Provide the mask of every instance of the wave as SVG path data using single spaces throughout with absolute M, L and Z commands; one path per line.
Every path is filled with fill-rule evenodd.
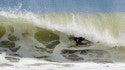
M 125 13 L 98 13 L 94 14 L 82 13 L 36 13 L 38 14 L 26 12 L 15 13 L 11 13 L 2 11 L 1 13 L 0 11 L 0 22 L 1 24 L 7 26 L 5 25 L 10 25 L 14 27 L 15 34 L 17 34 L 21 32 L 21 31 L 23 32 L 29 31 L 27 32 L 31 34 L 29 35 L 34 35 L 35 31 L 35 27 L 40 27 L 38 28 L 46 29 L 52 32 L 58 32 L 63 33 L 67 35 L 72 35 L 85 37 L 87 39 L 93 42 L 100 42 L 104 44 L 115 46 L 125 46 L 125 33 L 124 29 L 125 30 L 124 26 L 125 26 L 124 20 L 125 16 Z M 16 29 L 17 27 L 18 29 Z M 17 30 L 21 30 L 19 31 Z
M 86 13 L 40 13 L 22 12 L 16 13 L 1 11 L 0 14 L 0 51 L 2 52 L 6 52 L 7 55 L 12 55 L 12 56 L 12 57 L 5 56 L 10 59 L 12 58 L 17 59 L 13 56 L 23 57 L 32 57 L 39 58 L 37 59 L 43 58 L 47 60 L 63 62 L 65 61 L 76 60 L 81 61 L 81 60 L 85 61 L 104 62 L 108 62 L 119 61 L 123 60 L 124 62 L 124 53 L 125 47 L 124 49 L 125 43 L 125 33 L 124 29 L 125 23 L 124 24 L 125 13 L 98 13 L 94 14 Z M 67 48 L 70 46 L 74 44 L 74 42 L 69 40 L 70 35 L 72 35 L 84 37 L 88 40 L 92 42 L 92 44 L 88 46 L 91 46 L 89 47 L 81 47 L 76 49 L 72 48 Z M 120 60 L 115 57 L 119 57 L 120 55 Z M 88 56 L 92 54 L 94 56 Z M 88 58 L 84 60 L 84 57 Z M 110 58 L 115 58 L 116 59 L 112 59 Z M 76 51 L 76 55 L 74 54 Z M 98 58 L 95 56 L 99 56 Z M 93 59 L 88 59 L 91 58 Z

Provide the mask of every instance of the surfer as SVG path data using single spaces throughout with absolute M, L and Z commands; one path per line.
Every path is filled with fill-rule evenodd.
M 78 45 L 82 44 L 82 41 L 86 39 L 82 37 L 78 37 L 72 36 L 71 37 L 75 42 L 75 43 L 74 47 L 78 47 Z

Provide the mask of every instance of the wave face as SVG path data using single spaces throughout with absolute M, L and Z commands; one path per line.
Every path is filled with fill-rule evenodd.
M 125 17 L 124 13 L 120 13 L 104 14 L 84 14 L 80 13 L 82 14 L 64 13 L 62 14 L 45 14 L 41 15 L 41 14 L 36 16 L 37 18 L 35 19 L 37 19 L 36 23 L 39 23 L 38 25 L 36 24 L 35 25 L 47 28 L 53 30 L 59 31 L 65 33 L 69 35 L 73 35 L 80 36 L 84 37 L 91 41 L 96 42 L 101 42 L 109 44 L 116 45 L 124 46 L 125 44 L 124 39 L 125 41 L 125 36 L 124 38 L 125 33 L 124 28 L 125 30 L 124 25 L 125 27 L 124 19 L 124 15 Z
M 22 33 L 28 32 L 30 35 L 35 36 L 33 35 L 37 32 L 36 28 L 39 28 L 48 30 L 53 33 L 54 32 L 55 34 L 62 33 L 66 34 L 67 35 L 71 35 L 80 36 L 84 37 L 89 40 L 96 43 L 97 42 L 101 42 L 101 43 L 113 46 L 125 46 L 125 31 L 124 25 L 125 27 L 124 19 L 125 14 L 123 13 L 119 13 L 101 14 L 93 14 L 75 13 L 41 13 L 37 14 L 29 13 L 14 13 L 4 12 L 0 12 L 0 22 L 5 28 L 6 32 L 4 35 L 8 34 L 11 31 L 7 31 L 8 29 L 8 25 L 14 28 L 12 33 L 17 34 L 16 36 L 20 36 L 19 34 Z M 2 30 L 4 29 L 2 28 L 1 28 Z M 19 30 L 21 31 L 18 31 Z M 2 37 L 2 34 L 1 35 Z
M 95 14 L 75 13 L 38 13 L 36 14 L 27 12 L 13 13 L 3 11 L 1 12 L 0 13 L 0 45 L 1 51 L 6 51 L 8 55 L 11 55 L 21 57 L 31 57 L 40 58 L 47 58 L 47 60 L 58 61 L 67 61 L 71 59 L 72 60 L 84 60 L 82 59 L 84 58 L 80 57 L 74 59 L 72 59 L 78 55 L 72 55 L 72 50 L 65 50 L 67 47 L 73 45 L 73 42 L 69 40 L 70 35 L 79 36 L 83 37 L 92 42 L 94 43 L 87 49 L 91 49 L 87 51 L 82 49 L 86 49 L 84 47 L 76 51 L 75 52 L 79 53 L 82 57 L 81 53 L 84 52 L 91 54 L 89 55 L 93 54 L 93 57 L 91 56 L 86 55 L 87 58 L 93 58 L 91 59 L 87 59 L 84 61 L 94 61 L 97 59 L 97 62 L 113 62 L 108 59 L 108 58 L 120 56 L 122 61 L 124 61 L 124 54 L 125 38 L 125 24 L 124 20 L 125 16 L 125 13 L 121 13 Z M 120 54 L 116 54 L 115 55 L 116 51 L 121 53 Z M 103 56 L 98 55 L 100 54 L 98 53 L 102 53 Z M 56 58 L 56 57 L 60 57 L 61 58 Z M 108 50 L 104 49 L 108 48 Z M 96 58 L 96 56 L 100 57 Z M 117 61 L 117 57 L 115 60 Z M 96 50 L 96 49 L 100 49 L 98 50 Z M 90 50 L 93 49 L 95 50 Z M 108 54 L 110 53 L 111 55 Z

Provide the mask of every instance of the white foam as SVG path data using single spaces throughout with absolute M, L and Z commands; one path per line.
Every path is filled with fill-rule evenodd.
M 94 42 L 101 42 L 105 44 L 116 46 L 123 46 L 125 45 L 124 40 L 125 31 L 124 30 L 125 23 L 123 23 L 124 15 L 125 17 L 124 13 L 109 14 L 78 14 L 63 14 L 65 13 L 59 14 L 58 13 L 56 14 L 49 13 L 45 14 L 35 14 L 27 12 L 23 13 L 22 12 L 18 13 L 11 13 L 2 11 L 1 13 L 0 11 L 0 15 L 7 18 L 13 18 L 16 22 L 20 21 L 20 23 L 23 19 L 23 22 L 27 22 L 27 21 L 32 24 L 38 27 L 46 28 L 46 29 L 63 32 L 64 33 L 68 33 L 66 34 L 71 35 L 82 36 Z M 118 14 L 120 15 L 122 14 L 122 16 L 121 17 L 117 16 Z M 113 18 L 113 16 L 116 16 L 116 18 Z M 16 19 L 21 19 L 21 21 L 19 20 Z M 114 21 L 109 21 L 112 20 Z M 120 20 L 117 20 L 118 19 Z M 9 20 L 8 21 L 9 23 Z

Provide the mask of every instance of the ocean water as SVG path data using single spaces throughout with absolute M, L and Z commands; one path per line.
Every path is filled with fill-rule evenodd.
M 82 70 L 80 69 L 91 70 L 98 68 L 97 70 L 99 70 L 102 68 L 107 69 L 107 66 L 110 70 L 111 69 L 115 68 L 119 70 L 124 70 L 125 54 L 125 19 L 125 15 L 124 10 L 125 12 L 124 6 L 123 8 L 125 2 L 123 0 L 119 1 L 115 0 L 80 0 L 77 1 L 73 0 L 68 0 L 66 3 L 65 0 L 28 0 L 30 1 L 22 0 L 4 0 L 0 1 L 0 69 L 10 70 L 11 69 L 21 69 L 19 70 L 25 69 L 25 70 L 29 67 L 31 70 L 34 69 L 51 70 L 49 69 L 55 70 L 64 69 L 68 70 L 68 68 L 73 69 Z M 69 47 L 73 45 L 74 45 L 74 41 L 70 39 L 71 34 L 77 37 L 83 37 L 87 40 L 84 45 L 80 45 L 80 46 L 76 48 L 74 47 Z M 90 65 L 87 68 L 86 64 Z M 95 67 L 91 65 L 95 64 Z M 102 64 L 103 66 L 100 65 Z
M 88 48 L 85 47 L 88 45 L 84 45 L 79 48 L 73 49 L 76 50 L 81 50 L 90 49 L 102 50 L 102 54 L 104 49 L 105 50 L 104 53 L 105 53 L 107 58 L 113 56 L 119 56 L 119 54 L 114 54 L 121 51 L 121 59 L 123 59 L 124 51 L 124 45 L 125 47 L 124 38 L 125 33 L 124 28 L 124 13 L 101 14 L 94 14 L 74 13 L 41 13 L 37 14 L 29 13 L 14 13 L 4 12 L 0 12 L 1 16 L 0 15 L 1 29 L 0 34 L 1 38 L 0 41 L 2 50 L 0 51 L 7 51 L 7 54 L 10 55 L 14 55 L 14 54 L 18 56 L 23 57 L 42 58 L 47 58 L 47 60 L 49 60 L 63 62 L 63 60 L 57 59 L 58 55 L 62 55 L 61 52 L 62 50 L 66 49 L 70 46 L 72 46 L 74 42 L 73 41 L 69 39 L 70 35 L 79 36 L 83 37 L 90 41 L 91 43 Z M 113 55 L 109 55 L 110 51 L 115 53 L 111 53 Z M 98 55 L 99 52 L 97 52 L 93 55 Z M 63 56 L 61 59 L 65 59 Z M 67 61 L 69 60 L 64 60 L 64 62 Z M 73 48 L 69 48 L 70 50 Z M 87 56 L 88 58 L 91 56 Z M 118 59 L 116 58 L 115 58 L 116 60 Z M 108 50 L 108 55 L 107 53 Z M 106 50 L 106 54 L 105 52 Z
M 14 13 L 4 12 L 0 12 L 1 26 L 3 26 L 2 30 L 6 30 L 3 33 L 5 34 L 7 33 L 8 35 L 9 31 L 16 34 L 28 32 L 30 35 L 34 36 L 37 31 L 36 27 L 37 28 L 39 28 L 47 30 L 50 32 L 54 33 L 59 36 L 59 33 L 63 33 L 68 36 L 72 35 L 85 37 L 87 39 L 93 42 L 99 42 L 104 43 L 111 46 L 125 46 L 124 39 L 125 41 L 124 34 L 125 36 L 124 25 L 125 27 L 124 18 L 124 13 L 119 13 L 99 14 L 93 14 L 75 13 L 41 13 L 37 14 L 29 13 Z M 11 28 L 10 29 L 10 30 L 7 29 Z M 0 32 L 2 33 L 2 31 Z M 21 31 L 18 31 L 19 30 Z

